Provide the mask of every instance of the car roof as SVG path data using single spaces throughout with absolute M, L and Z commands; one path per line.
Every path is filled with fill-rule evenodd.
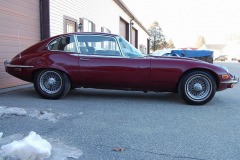
M 97 32 L 75 32 L 71 33 L 63 34 L 60 36 L 71 35 L 100 35 L 115 36 L 120 36 L 118 35 L 109 33 Z

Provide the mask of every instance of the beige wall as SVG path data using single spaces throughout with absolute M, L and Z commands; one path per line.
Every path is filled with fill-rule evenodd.
M 20 51 L 21 51 L 36 43 L 40 41 L 40 25 L 39 4 L 39 0 L 0 0 L 0 89 L 27 83 L 14 77 L 5 72 L 4 63 L 5 60 L 11 60 L 14 56 L 18 54 L 19 50 L 18 46 L 17 27 L 18 26 L 20 34 Z
M 96 32 L 101 32 L 101 27 L 105 27 L 109 29 L 113 34 L 120 34 L 120 17 L 122 17 L 126 22 L 130 23 L 131 18 L 120 8 L 114 0 L 87 0 L 72 1 L 54 0 L 50 0 L 50 23 L 51 29 L 50 27 L 51 36 L 59 35 L 60 34 L 64 33 L 63 22 L 63 16 L 67 16 L 77 20 L 77 24 L 79 24 L 79 18 L 85 18 L 95 23 L 96 27 Z M 138 24 L 133 21 L 134 25 L 134 28 L 138 30 L 138 47 L 141 43 L 147 47 L 147 41 L 148 35 Z M 138 17 L 139 20 L 141 20 L 141 17 Z

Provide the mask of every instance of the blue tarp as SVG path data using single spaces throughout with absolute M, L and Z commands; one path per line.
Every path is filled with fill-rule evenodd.
M 205 50 L 172 50 L 171 53 L 173 53 L 177 54 L 181 57 L 201 57 L 208 56 L 213 57 L 213 51 Z

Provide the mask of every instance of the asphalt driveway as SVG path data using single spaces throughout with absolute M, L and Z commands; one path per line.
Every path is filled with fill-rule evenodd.
M 139 159 L 240 159 L 240 83 L 234 89 L 230 89 L 216 93 L 215 97 L 208 104 L 200 106 L 193 106 L 185 104 L 178 94 L 174 93 L 149 93 L 125 91 L 86 89 L 77 89 L 70 91 L 68 95 L 59 100 L 46 100 L 37 95 L 33 87 L 29 87 L 0 94 L 0 106 L 14 107 L 18 107 L 30 110 L 50 110 L 56 113 L 66 113 L 67 116 L 62 117 L 55 123 L 45 120 L 41 120 L 26 116 L 0 116 L 0 132 L 3 132 L 5 136 L 19 133 L 27 135 L 30 131 L 34 131 L 42 136 L 57 138 L 69 145 L 76 147 L 84 153 L 79 159 Z M 240 76 L 240 63 L 217 62 L 217 64 L 228 66 L 230 72 Z M 125 148 L 124 152 L 116 152 L 110 150 L 117 147 Z

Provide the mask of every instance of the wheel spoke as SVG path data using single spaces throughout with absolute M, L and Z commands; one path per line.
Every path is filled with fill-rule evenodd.
M 211 88 L 211 83 L 209 79 L 207 77 L 199 75 L 195 75 L 197 76 L 193 76 L 187 81 L 186 90 L 188 95 L 191 99 L 198 100 L 204 99 L 209 96 Z
M 40 86 L 43 91 L 49 94 L 54 94 L 58 92 L 62 87 L 62 79 L 61 77 L 57 72 L 53 71 L 47 71 L 43 73 L 40 77 Z

